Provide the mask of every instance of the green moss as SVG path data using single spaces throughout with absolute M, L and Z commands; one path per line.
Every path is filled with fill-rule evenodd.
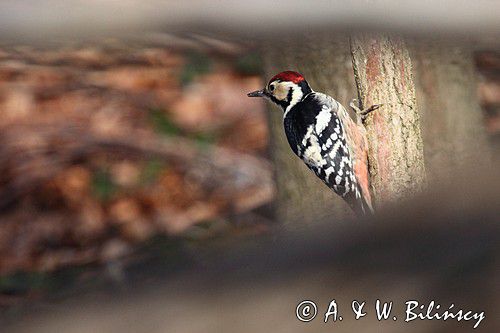
M 149 109 L 149 120 L 150 122 L 158 133 L 168 136 L 172 136 L 179 135 L 181 131 L 168 117 L 164 111 L 156 108 Z
M 242 55 L 236 59 L 234 67 L 237 72 L 246 75 L 261 75 L 263 66 L 261 57 L 256 52 L 252 52 Z
M 216 133 L 210 132 L 199 132 L 201 133 L 196 133 L 192 135 L 190 135 L 190 138 L 196 142 L 197 144 L 198 149 L 202 150 L 206 150 L 213 146 L 217 138 L 217 137 Z
M 112 197 L 118 190 L 117 184 L 114 184 L 108 171 L 104 169 L 101 169 L 94 173 L 92 181 L 92 192 L 96 198 L 102 201 L 106 201 L 112 198 Z
M 158 177 L 162 170 L 163 170 L 167 167 L 166 163 L 160 160 L 154 159 L 152 160 L 147 161 L 145 165 L 141 171 L 140 179 L 140 183 L 144 185 L 150 184 L 154 182 Z
M 182 85 L 186 85 L 190 83 L 198 76 L 209 73 L 212 68 L 212 61 L 207 54 L 202 53 L 198 52 L 189 52 L 186 56 L 186 62 L 180 74 L 180 78 L 179 79 Z

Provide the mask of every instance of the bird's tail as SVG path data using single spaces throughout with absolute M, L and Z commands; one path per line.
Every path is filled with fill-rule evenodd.
M 361 196 L 357 197 L 354 192 L 351 192 L 346 196 L 344 198 L 351 208 L 355 213 L 358 217 L 371 216 L 375 213 L 371 204 L 364 196 L 360 190 Z

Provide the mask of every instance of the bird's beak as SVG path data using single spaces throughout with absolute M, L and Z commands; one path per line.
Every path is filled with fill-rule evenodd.
M 263 90 L 259 90 L 251 92 L 246 95 L 249 97 L 268 97 L 268 95 L 264 88 Z

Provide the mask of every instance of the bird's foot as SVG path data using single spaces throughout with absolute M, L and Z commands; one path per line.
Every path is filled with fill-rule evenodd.
M 364 122 L 367 118 L 368 114 L 380 108 L 384 104 L 375 104 L 365 109 L 361 110 L 358 105 L 359 105 L 358 100 L 356 99 L 352 99 L 349 104 L 350 106 L 360 118 Z
M 363 121 L 366 120 L 367 116 L 372 112 L 380 108 L 384 104 L 375 104 L 363 110 L 361 110 L 359 114 L 360 114 L 361 118 Z

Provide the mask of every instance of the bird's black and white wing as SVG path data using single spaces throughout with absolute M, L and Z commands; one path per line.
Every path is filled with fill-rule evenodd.
M 355 211 L 362 214 L 370 210 L 370 203 L 364 198 L 355 173 L 355 163 L 351 138 L 348 132 L 351 128 L 346 128 L 346 121 L 351 121 L 342 118 L 349 116 L 341 104 L 329 96 L 324 94 L 315 92 L 308 95 L 303 102 L 303 114 L 310 115 L 308 119 L 304 119 L 308 125 L 302 138 L 297 147 L 297 154 L 316 175 L 339 195 L 344 198 Z M 350 122 L 347 126 L 351 126 Z

